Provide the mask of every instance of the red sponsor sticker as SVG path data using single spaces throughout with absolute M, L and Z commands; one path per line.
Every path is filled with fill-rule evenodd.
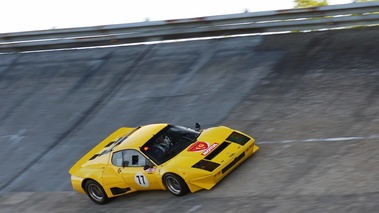
M 202 142 L 198 141 L 196 142 L 192 145 L 189 147 L 187 151 L 194 152 L 202 151 L 207 149 L 209 146 L 209 144 L 205 142 Z

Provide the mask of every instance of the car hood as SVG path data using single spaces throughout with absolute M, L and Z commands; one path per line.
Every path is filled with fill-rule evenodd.
M 234 155 L 244 144 L 253 139 L 237 131 L 223 126 L 215 127 L 203 130 L 199 136 L 196 141 L 191 144 L 185 149 L 175 157 L 168 162 L 167 163 L 171 166 L 190 168 L 195 168 L 200 169 L 211 172 L 221 165 Z M 232 135 L 236 135 L 244 138 L 244 142 L 238 141 L 238 138 L 231 137 Z

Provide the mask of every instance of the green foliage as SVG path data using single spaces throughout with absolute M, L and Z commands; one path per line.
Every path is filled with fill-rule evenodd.
M 326 6 L 328 5 L 327 0 L 295 0 L 296 5 L 295 8 L 300 8 L 313 7 Z

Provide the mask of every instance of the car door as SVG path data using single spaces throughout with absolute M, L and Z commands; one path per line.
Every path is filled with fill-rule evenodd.
M 158 174 L 155 166 L 143 155 L 139 151 L 135 150 L 122 150 L 123 156 L 123 166 L 120 173 L 121 173 L 122 177 L 127 185 L 134 189 L 139 190 L 151 190 L 162 189 L 162 185 Z M 145 166 L 149 166 L 149 168 L 145 168 Z
M 131 186 L 127 185 L 122 176 L 121 172 L 123 168 L 122 163 L 123 159 L 122 158 L 122 151 L 118 151 L 113 153 L 112 152 L 111 159 L 109 165 L 104 168 L 102 180 L 103 180 L 103 188 L 106 190 L 110 190 L 113 195 L 117 195 L 127 193 L 131 191 Z

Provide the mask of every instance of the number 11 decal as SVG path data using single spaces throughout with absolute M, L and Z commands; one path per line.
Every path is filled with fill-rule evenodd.
M 149 183 L 146 177 L 143 173 L 140 172 L 136 174 L 135 177 L 135 182 L 139 185 L 143 187 L 149 187 Z

